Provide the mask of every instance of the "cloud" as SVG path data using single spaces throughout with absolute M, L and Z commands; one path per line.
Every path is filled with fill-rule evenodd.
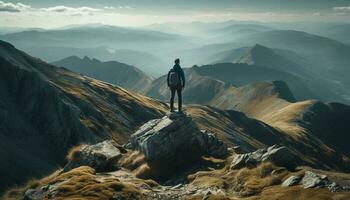
M 134 9 L 130 6 L 119 6 L 119 9 L 125 9 L 129 10 Z
M 104 9 L 109 10 L 114 10 L 116 8 L 112 6 L 105 6 Z
M 31 7 L 30 5 L 26 5 L 21 3 L 8 3 L 1 1 L 0 2 L 0 12 L 20 12 L 27 9 L 30 9 Z
M 42 8 L 39 10 L 43 11 L 50 12 L 67 13 L 65 12 L 74 13 L 86 13 L 102 11 L 103 10 L 89 7 L 76 7 L 58 6 L 53 6 L 55 7 Z
M 333 10 L 343 12 L 350 12 L 350 6 L 346 6 L 348 7 L 334 7 Z

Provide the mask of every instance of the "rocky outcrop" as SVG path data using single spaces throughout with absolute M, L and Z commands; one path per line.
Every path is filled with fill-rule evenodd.
M 274 145 L 267 148 L 259 149 L 257 151 L 249 153 L 243 154 L 237 154 L 233 160 L 231 164 L 231 169 L 239 169 L 248 166 L 255 166 L 263 162 L 270 162 L 278 166 L 280 166 L 285 167 L 290 169 L 294 168 L 296 164 L 295 160 L 295 156 L 289 151 L 287 147 L 283 146 Z
M 303 186 L 304 189 L 313 188 L 327 188 L 332 192 L 336 192 L 349 191 L 350 189 L 350 188 L 338 185 L 337 183 L 330 181 L 326 175 L 318 174 L 307 170 L 302 178 L 298 176 L 291 176 L 285 180 L 282 184 L 282 187 L 287 187 L 297 185 L 299 184 Z
M 304 176 L 302 180 L 301 179 L 301 183 L 305 189 L 307 188 L 324 187 L 330 184 L 330 181 L 329 181 L 327 176 L 326 175 L 322 175 L 314 173 L 310 171 L 306 171 Z
M 173 113 L 160 119 L 152 120 L 145 124 L 136 132 L 130 138 L 129 142 L 126 146 L 133 149 L 138 150 L 144 154 L 147 161 L 150 165 L 160 165 L 163 167 L 182 167 L 190 164 L 194 161 L 199 159 L 204 155 L 218 157 L 225 157 L 228 153 L 226 145 L 215 137 L 214 134 L 205 131 L 201 131 L 188 115 L 177 113 Z
M 118 160 L 122 157 L 122 153 L 120 151 L 116 146 L 117 145 L 113 140 L 109 140 L 93 145 L 84 145 L 78 150 L 74 154 L 76 155 L 65 165 L 63 172 L 66 172 L 74 168 L 82 166 L 88 166 L 94 168 L 98 172 L 102 172 L 111 171 L 117 169 L 117 164 Z

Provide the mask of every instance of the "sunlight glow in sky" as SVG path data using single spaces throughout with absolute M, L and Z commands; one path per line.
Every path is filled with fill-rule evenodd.
M 124 26 L 140 26 L 154 23 L 204 21 L 202 22 L 236 20 L 261 21 L 329 21 L 350 22 L 350 0 L 312 0 L 304 1 L 300 0 L 296 1 L 276 0 L 252 0 L 248 1 L 236 0 L 219 0 L 215 1 L 201 0 L 186 1 L 182 0 L 175 1 L 165 0 L 93 0 L 73 0 L 69 1 L 63 0 L 59 1 L 49 0 L 20 0 L 16 1 L 10 0 L 0 0 L 0 26 L 31 27 L 54 28 L 74 24 L 97 23 Z

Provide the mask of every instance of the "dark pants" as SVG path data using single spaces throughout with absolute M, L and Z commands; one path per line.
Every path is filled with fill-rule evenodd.
M 175 94 L 177 91 L 178 99 L 178 111 L 181 112 L 182 110 L 182 87 L 176 87 L 174 88 L 170 88 L 171 90 L 171 94 L 170 105 L 171 111 L 174 111 L 174 102 Z

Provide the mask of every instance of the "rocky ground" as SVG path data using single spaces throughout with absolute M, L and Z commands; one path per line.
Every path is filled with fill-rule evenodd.
M 28 200 L 51 199 L 146 199 L 152 200 L 183 199 L 287 199 L 350 199 L 350 175 L 346 174 L 313 169 L 308 167 L 297 166 L 297 159 L 288 147 L 275 145 L 242 154 L 236 153 L 234 148 L 229 148 L 211 132 L 199 129 L 190 116 L 183 114 L 175 113 L 147 122 L 142 126 L 130 137 L 129 142 L 122 147 L 110 139 L 94 145 L 82 145 L 72 149 L 67 157 L 69 161 L 64 168 L 43 179 L 30 183 L 26 186 L 8 191 L 3 199 L 24 199 Z

